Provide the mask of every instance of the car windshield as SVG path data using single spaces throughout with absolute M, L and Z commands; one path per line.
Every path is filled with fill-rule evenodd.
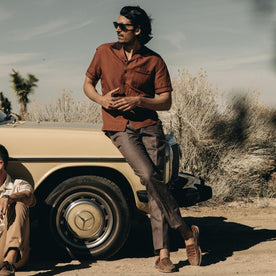
M 0 122 L 3 122 L 6 118 L 6 114 L 0 110 Z

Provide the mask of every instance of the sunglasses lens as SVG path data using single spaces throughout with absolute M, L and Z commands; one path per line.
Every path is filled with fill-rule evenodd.
M 123 24 L 118 24 L 120 29 L 123 31 L 127 31 L 127 29 L 125 25 Z
M 118 27 L 123 31 L 126 31 L 127 29 L 125 25 L 125 24 L 114 22 L 113 23 L 113 24 L 116 30 Z

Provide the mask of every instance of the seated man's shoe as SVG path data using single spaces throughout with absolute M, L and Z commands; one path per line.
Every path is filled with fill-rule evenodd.
M 15 274 L 15 270 L 14 265 L 8 262 L 9 261 L 4 261 L 1 266 L 0 271 L 0 275 L 3 276 L 14 276 Z
M 188 245 L 186 246 L 186 250 L 187 256 L 189 263 L 193 266 L 199 266 L 201 263 L 202 257 L 201 250 L 199 244 L 199 229 L 197 226 L 193 225 L 191 227 L 191 232 L 192 230 L 194 240 L 194 244 Z
M 176 268 L 173 264 L 169 258 L 164 258 L 160 260 L 160 258 L 159 256 L 155 263 L 155 267 L 161 272 L 168 273 L 174 272 L 176 269 Z

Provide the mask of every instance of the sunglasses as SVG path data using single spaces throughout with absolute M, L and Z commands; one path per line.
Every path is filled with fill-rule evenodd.
M 121 23 L 113 22 L 113 24 L 116 30 L 119 26 L 120 29 L 125 32 L 129 31 L 131 30 L 127 29 L 127 26 L 135 26 L 132 24 L 125 24 Z

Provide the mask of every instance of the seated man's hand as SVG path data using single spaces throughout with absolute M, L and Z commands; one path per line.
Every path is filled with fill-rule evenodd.
M 1 197 L 3 198 L 0 198 L 0 218 L 3 219 L 7 212 L 9 203 L 9 199 L 5 197 Z

